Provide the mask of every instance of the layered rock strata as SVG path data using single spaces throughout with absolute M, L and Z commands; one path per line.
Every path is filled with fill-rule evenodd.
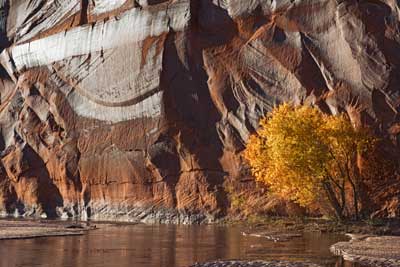
M 246 140 L 257 127 L 259 118 L 281 102 L 313 104 L 330 113 L 347 112 L 355 124 L 369 124 L 388 144 L 385 156 L 397 159 L 399 154 L 400 118 L 398 114 L 400 105 L 399 72 L 400 63 L 399 4 L 392 0 L 371 1 L 309 0 L 283 1 L 199 0 L 124 0 L 106 1 L 2 0 L 0 16 L 0 78 L 0 208 L 4 214 L 72 217 L 153 222 L 190 223 L 211 221 L 230 212 L 231 194 L 247 194 L 263 196 L 263 192 L 256 192 L 247 167 L 241 156 Z M 371 201 L 371 212 L 388 216 L 399 216 L 397 191 L 400 181 L 391 176 L 390 183 L 392 190 Z M 381 189 L 390 182 L 380 178 L 373 182 Z
M 192 267 L 318 267 L 321 265 L 317 265 L 312 263 L 297 262 L 279 261 L 216 261 L 218 262 L 198 263 L 191 266 Z
M 379 266 L 396 267 L 400 266 L 400 254 L 399 250 L 400 242 L 400 237 L 396 236 L 352 236 L 352 239 L 348 242 L 340 242 L 335 244 L 331 247 L 331 251 L 337 255 L 343 256 L 344 259 L 349 261 L 356 262 L 370 266 Z

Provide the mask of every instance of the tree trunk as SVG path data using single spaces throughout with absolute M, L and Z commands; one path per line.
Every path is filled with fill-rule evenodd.
M 349 159 L 346 165 L 345 164 L 346 169 L 346 173 L 347 179 L 349 182 L 352 188 L 353 194 L 353 202 L 355 214 L 355 219 L 358 220 L 359 220 L 359 216 L 358 199 L 358 190 L 359 178 L 357 171 L 353 169 L 353 174 L 354 180 L 352 179 L 351 174 L 350 168 L 353 167 L 351 159 L 350 161 Z M 353 156 L 353 160 L 355 160 L 356 156 L 357 155 Z
M 353 198 L 355 214 L 355 219 L 358 220 L 359 220 L 359 216 L 358 199 L 358 192 L 355 184 L 350 178 L 349 181 L 353 191 Z
M 343 210 L 336 196 L 334 191 L 331 186 L 329 182 L 325 181 L 324 183 L 323 181 L 323 187 L 327 195 L 329 201 L 331 205 L 335 212 L 335 214 L 338 220 L 342 221 L 343 219 Z
M 343 214 L 344 209 L 345 211 L 346 205 L 345 183 L 344 180 L 343 180 L 341 188 L 339 188 L 341 195 L 341 202 L 342 200 L 341 209 L 341 214 Z

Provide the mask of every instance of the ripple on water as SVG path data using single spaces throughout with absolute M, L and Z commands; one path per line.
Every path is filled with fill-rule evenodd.
M 246 230 L 236 226 L 199 225 L 187 226 L 165 225 L 140 225 L 104 226 L 98 224 L 99 229 L 82 236 L 76 236 L 31 239 L 27 240 L 8 240 L 0 241 L 0 266 L 39 266 L 84 267 L 92 266 L 102 267 L 188 267 L 197 262 L 211 262 L 223 260 L 268 261 L 275 260 L 284 261 L 311 262 L 324 267 L 351 267 L 355 265 L 340 260 L 329 251 L 329 247 L 336 242 L 346 240 L 345 236 L 330 234 L 309 233 L 284 242 L 275 242 L 263 237 L 245 236 L 241 233 Z

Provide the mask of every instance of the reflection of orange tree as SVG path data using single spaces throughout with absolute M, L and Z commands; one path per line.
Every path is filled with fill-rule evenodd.
M 376 140 L 366 129 L 355 129 L 348 118 L 344 114 L 336 116 L 324 114 L 315 108 L 304 106 L 297 107 L 287 104 L 283 104 L 272 111 L 270 115 L 260 121 L 260 127 L 256 134 L 250 138 L 244 155 L 249 161 L 253 174 L 258 181 L 267 184 L 272 192 L 276 193 L 283 197 L 297 202 L 304 207 L 315 203 L 321 192 L 333 209 L 337 218 L 341 219 L 354 215 L 357 220 L 359 216 L 360 183 L 362 178 L 357 165 L 357 157 L 372 150 Z M 348 208 L 348 195 L 352 196 L 353 208 Z

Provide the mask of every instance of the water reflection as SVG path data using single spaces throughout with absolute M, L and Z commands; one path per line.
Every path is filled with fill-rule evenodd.
M 289 242 L 279 242 L 275 243 L 262 238 L 242 236 L 240 227 L 206 226 L 136 225 L 106 227 L 92 232 L 87 235 L 76 237 L 60 237 L 20 240 L 0 241 L 0 266 L 13 267 L 31 266 L 96 267 L 175 267 L 186 267 L 193 263 L 221 259 L 265 259 L 308 260 L 328 267 L 354 267 L 354 265 L 332 256 L 329 250 L 329 246 L 338 241 L 343 240 L 343 236 L 324 234 L 306 234 L 301 238 L 296 238 Z

